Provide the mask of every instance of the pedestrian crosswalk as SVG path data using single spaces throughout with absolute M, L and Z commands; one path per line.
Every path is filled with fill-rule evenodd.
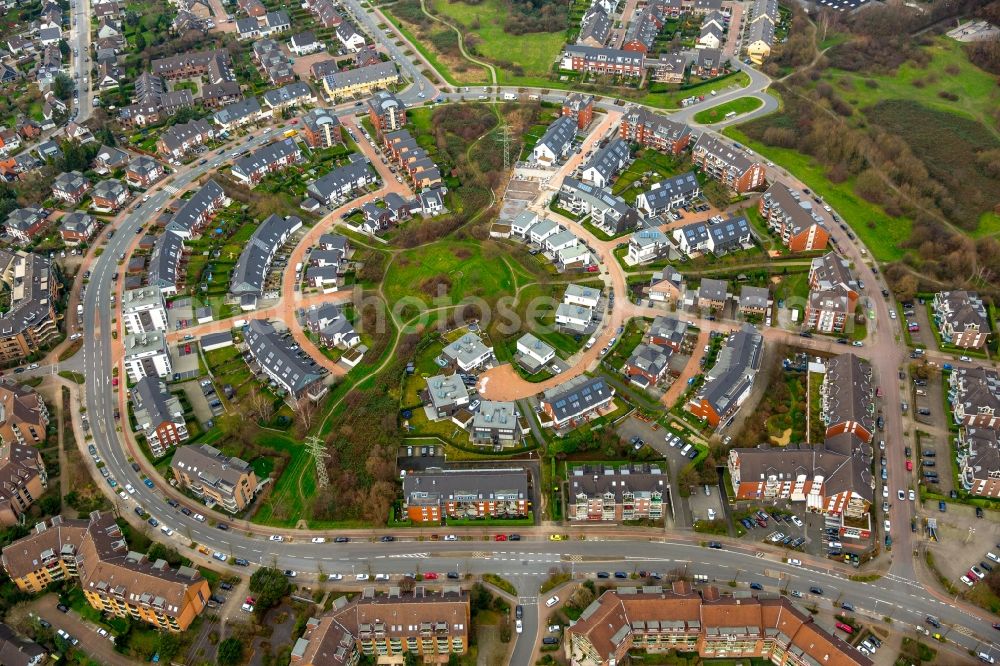
M 410 553 L 392 554 L 388 555 L 388 558 L 393 559 L 423 559 L 429 557 L 429 553 L 424 552 L 422 553 Z
M 167 185 L 162 188 L 162 189 L 172 195 L 176 194 L 179 190 L 176 186 L 172 185 Z

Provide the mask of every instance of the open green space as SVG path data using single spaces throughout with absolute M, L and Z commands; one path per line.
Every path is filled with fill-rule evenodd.
M 636 197 L 656 182 L 672 176 L 678 175 L 691 167 L 690 162 L 681 156 L 676 156 L 649 149 L 643 149 L 636 154 L 636 158 L 629 166 L 615 181 L 612 186 L 612 193 L 622 196 L 627 203 L 634 204 Z
M 699 112 L 694 115 L 694 121 L 698 123 L 707 124 L 715 123 L 725 119 L 728 113 L 734 113 L 738 115 L 751 112 L 759 108 L 763 105 L 763 101 L 755 97 L 742 97 Z
M 476 4 L 436 0 L 432 3 L 432 12 L 444 17 L 452 23 L 464 28 L 463 33 L 467 49 L 477 52 L 494 63 L 512 63 L 523 71 L 519 74 L 506 67 L 497 67 L 499 84 L 518 83 L 521 76 L 546 76 L 565 44 L 565 32 L 536 32 L 517 35 L 504 32 L 503 26 L 508 12 L 506 5 L 500 0 L 485 0 Z
M 903 242 L 909 238 L 913 222 L 907 218 L 893 217 L 885 213 L 880 207 L 865 201 L 852 191 L 853 179 L 849 179 L 842 184 L 836 185 L 830 181 L 826 174 L 826 169 L 812 158 L 795 150 L 771 146 L 752 140 L 736 127 L 728 127 L 723 130 L 723 134 L 742 143 L 769 160 L 781 166 L 821 196 L 839 213 L 866 245 L 876 259 L 882 262 L 896 261 L 904 256 Z
M 415 298 L 434 307 L 456 303 L 465 298 L 472 297 L 490 300 L 513 291 L 513 278 L 506 266 L 495 257 L 486 254 L 495 254 L 496 246 L 489 243 L 480 244 L 476 243 L 446 240 L 433 243 L 397 254 L 389 268 L 382 287 L 390 307 L 395 307 L 406 299 L 411 300 Z

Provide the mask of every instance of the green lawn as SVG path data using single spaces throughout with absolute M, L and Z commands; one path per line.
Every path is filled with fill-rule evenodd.
M 502 295 L 512 293 L 514 289 L 514 279 L 506 265 L 496 257 L 487 256 L 487 248 L 493 249 L 492 245 L 485 246 L 475 243 L 447 240 L 398 253 L 390 266 L 383 284 L 384 293 L 390 307 L 394 307 L 406 297 L 410 299 L 416 298 L 433 307 L 458 302 L 464 298 L 475 297 L 490 300 Z
M 529 33 L 521 35 L 514 35 L 504 32 L 503 26 L 508 10 L 500 0 L 485 0 L 477 4 L 437 0 L 431 4 L 433 13 L 440 15 L 458 26 L 463 26 L 467 49 L 469 37 L 477 37 L 479 42 L 475 50 L 489 61 L 513 63 L 523 68 L 525 76 L 546 76 L 565 44 L 565 32 L 543 33 Z M 517 84 L 520 78 L 507 68 L 497 66 L 497 72 L 500 84 Z M 479 28 L 473 27 L 478 22 Z
M 738 115 L 752 112 L 764 104 L 760 99 L 753 97 L 742 97 L 699 112 L 694 115 L 694 121 L 703 124 L 710 124 L 724 120 L 728 113 L 734 112 Z
M 880 208 L 863 200 L 853 193 L 853 179 L 848 179 L 843 185 L 835 185 L 828 180 L 824 168 L 809 157 L 794 150 L 769 146 L 750 139 L 736 127 L 728 127 L 723 130 L 723 134 L 741 142 L 766 158 L 782 166 L 821 196 L 842 215 L 879 262 L 888 262 L 900 260 L 906 254 L 901 244 L 909 238 L 913 222 L 906 218 L 891 217 Z

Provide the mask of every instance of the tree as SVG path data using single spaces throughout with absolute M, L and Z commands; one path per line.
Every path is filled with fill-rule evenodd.
M 250 578 L 249 589 L 255 596 L 258 608 L 267 609 L 274 605 L 289 592 L 290 585 L 288 580 L 280 570 L 272 567 L 259 568 Z
M 158 636 L 158 639 L 156 651 L 159 656 L 161 661 L 168 662 L 180 651 L 181 645 L 180 638 L 176 633 L 168 631 L 161 631 Z
M 135 40 L 135 46 L 136 52 L 141 53 L 146 47 L 146 40 L 141 32 L 136 35 Z
M 69 100 L 72 95 L 74 87 L 72 79 L 64 73 L 60 72 L 56 76 L 53 82 L 52 92 L 59 99 L 65 102 Z
M 243 652 L 243 644 L 237 637 L 230 637 L 221 642 L 218 647 L 216 660 L 218 664 L 225 666 L 234 666 L 242 662 Z
M 60 52 L 64 60 L 68 59 L 70 52 L 70 48 L 68 44 L 65 40 L 59 40 L 58 47 Z
M 407 651 L 404 655 L 404 666 L 418 666 L 419 662 L 417 656 L 413 652 Z

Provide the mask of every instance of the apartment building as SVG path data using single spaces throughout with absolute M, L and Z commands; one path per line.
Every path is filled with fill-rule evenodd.
M 246 462 L 238 458 L 227 456 L 207 443 L 178 447 L 171 461 L 171 468 L 182 487 L 190 491 L 209 506 L 219 506 L 231 514 L 235 514 L 245 509 L 253 499 L 258 486 L 258 481 L 254 469 Z
M 403 508 L 408 518 L 414 522 L 430 522 L 440 525 L 442 520 L 453 519 L 518 518 L 528 516 L 531 506 L 528 485 L 528 471 L 522 468 L 477 468 L 434 469 L 409 472 L 403 479 Z
M 20 523 L 28 509 L 47 490 L 47 473 L 37 444 L 44 442 L 47 413 L 41 399 L 34 392 L 14 384 L 5 379 L 0 385 L 0 433 L 2 439 L 0 446 L 0 525 L 12 526 Z
M 860 292 L 860 288 L 850 269 L 849 262 L 832 251 L 823 256 L 812 259 L 809 277 L 810 292 L 804 319 L 805 326 L 826 333 L 840 333 L 845 331 L 850 318 L 854 312 Z
M 557 197 L 559 205 L 576 215 L 584 216 L 589 215 L 593 224 L 609 235 L 619 235 L 635 227 L 638 221 L 638 212 L 620 196 L 612 194 L 611 190 L 586 183 L 571 177 L 565 177 L 561 185 Z
M 631 163 L 631 154 L 629 146 L 624 140 L 617 138 L 610 141 L 603 147 L 597 149 L 582 168 L 582 180 L 601 188 L 609 187 L 616 176 Z
M 871 443 L 875 432 L 875 388 L 872 375 L 872 368 L 868 361 L 852 353 L 844 353 L 827 360 L 823 382 L 819 391 L 822 398 L 821 418 L 826 426 L 826 437 L 832 437 L 843 432 L 850 432 L 866 443 Z
M 753 246 L 754 236 L 749 223 L 745 216 L 737 216 L 726 219 L 717 217 L 704 222 L 693 222 L 674 229 L 673 236 L 679 250 L 688 256 L 709 253 L 720 256 Z
M 692 150 L 692 161 L 706 174 L 740 195 L 762 187 L 766 183 L 764 165 L 750 158 L 743 152 L 722 142 L 706 132 L 699 137 Z
M 165 173 L 163 166 L 153 158 L 143 155 L 139 155 L 130 161 L 126 168 L 125 177 L 126 181 L 129 185 L 138 189 L 145 189 L 163 177 Z
M 601 411 L 610 408 L 615 394 L 614 386 L 609 385 L 603 378 L 580 375 L 544 391 L 541 403 L 542 412 L 548 419 L 547 425 L 557 429 L 574 428 L 588 421 L 593 417 L 599 416 Z
M 715 427 L 731 418 L 749 395 L 752 389 L 756 374 L 760 367 L 763 355 L 763 337 L 753 325 L 745 324 L 741 328 L 729 336 L 719 353 L 715 365 L 705 376 L 705 382 L 688 403 L 687 408 L 692 414 L 707 421 L 711 426 Z
M 738 309 L 741 314 L 762 317 L 766 315 L 770 312 L 770 307 L 772 302 L 769 289 L 766 287 L 758 287 L 747 285 L 743 285 L 740 290 L 740 293 L 737 299 Z
M 936 292 L 932 302 L 935 324 L 938 328 L 943 343 L 962 348 L 980 349 L 986 345 L 990 332 L 990 320 L 983 302 L 977 293 L 963 290 Z
M 577 72 L 583 72 L 631 78 L 637 78 L 642 76 L 644 72 L 644 53 L 638 52 L 577 44 L 567 46 L 561 55 L 560 64 L 561 69 Z
M 48 259 L 42 256 L 22 251 L 14 252 L 0 248 L 0 281 L 8 291 L 8 308 L 0 317 L 0 362 L 18 361 L 54 342 L 59 336 L 56 313 L 54 307 L 59 295 L 59 284 L 55 279 Z
M 625 258 L 627 263 L 633 266 L 667 257 L 676 249 L 674 245 L 665 234 L 655 227 L 638 229 L 629 238 L 628 250 Z
M 955 367 L 948 376 L 948 387 L 947 398 L 951 405 L 953 420 L 957 425 L 972 428 L 1000 430 L 1000 375 L 993 369 L 980 366 Z
M 576 137 L 577 129 L 577 123 L 569 116 L 559 116 L 546 129 L 535 145 L 532 151 L 532 157 L 535 162 L 546 165 L 552 165 L 568 156 Z
M 677 155 L 684 151 L 688 146 L 691 139 L 691 130 L 687 125 L 672 120 L 664 116 L 655 113 L 645 107 L 630 105 L 623 114 L 619 130 L 621 138 L 627 141 L 637 143 L 645 147 L 650 147 L 662 152 Z
M 425 412 L 429 420 L 434 421 L 450 418 L 454 414 L 469 404 L 470 400 L 469 388 L 467 387 L 460 374 L 456 372 L 450 375 L 437 375 L 426 378 L 426 388 L 421 395 Z
M 826 249 L 830 236 L 822 217 L 813 205 L 808 196 L 791 189 L 783 183 L 775 182 L 761 197 L 758 208 L 762 216 L 767 222 L 769 228 L 791 252 L 801 252 Z
M 412 653 L 428 664 L 446 664 L 451 654 L 464 655 L 469 651 L 470 607 L 468 594 L 457 587 L 446 587 L 439 592 L 430 592 L 418 585 L 412 593 L 402 593 L 398 587 L 390 587 L 387 594 L 377 594 L 373 588 L 366 588 L 361 595 L 349 601 L 345 597 L 335 598 L 332 610 L 322 617 L 309 620 L 304 636 L 293 646 L 291 662 L 294 666 L 354 666 L 362 656 L 398 663 L 402 661 L 404 653 Z
M 755 448 L 735 448 L 730 451 L 727 462 L 732 482 L 732 493 L 737 500 L 750 501 L 784 500 L 805 503 L 805 510 L 835 518 L 848 518 L 859 522 L 868 514 L 875 497 L 875 483 L 871 471 L 873 448 L 851 432 L 843 431 L 827 438 L 820 444 L 793 444 L 783 447 L 762 446 Z M 859 538 L 868 538 L 871 534 L 871 528 L 846 527 L 841 521 L 841 534 Z
M 399 82 L 399 76 L 395 63 L 390 61 L 377 63 L 341 72 L 335 72 L 323 78 L 323 87 L 330 100 L 334 102 L 371 93 L 378 90 L 384 90 Z
M 244 339 L 249 356 L 262 374 L 272 380 L 294 400 L 306 398 L 317 402 L 328 390 L 324 380 L 328 372 L 300 349 L 289 336 L 278 333 L 270 322 L 259 319 L 250 320 Z
M 594 102 L 594 96 L 581 93 L 571 93 L 563 103 L 561 110 L 561 115 L 572 118 L 576 123 L 578 130 L 583 130 L 587 128 L 593 120 Z
M 162 291 L 153 285 L 136 289 L 128 290 L 123 293 L 121 305 L 122 317 L 127 333 L 132 334 L 139 334 L 154 331 L 168 331 L 169 325 L 166 306 Z
M 343 142 L 341 124 L 337 116 L 327 109 L 316 108 L 311 110 L 302 116 L 300 134 L 310 148 L 330 148 Z
M 168 378 L 172 377 L 172 364 L 167 348 L 165 332 L 153 330 L 135 334 L 126 335 L 124 341 L 125 356 L 124 363 L 129 380 L 136 383 L 143 377 L 151 377 Z
M 611 666 L 627 663 L 630 651 L 661 653 L 670 651 L 697 652 L 704 659 L 721 658 L 742 661 L 753 659 L 767 660 L 778 666 L 814 666 L 821 664 L 844 666 L 872 666 L 873 662 L 848 643 L 818 627 L 808 613 L 800 610 L 787 598 L 762 598 L 725 595 L 714 585 L 695 592 L 688 582 L 678 581 L 671 588 L 649 587 L 629 587 L 606 591 L 584 611 L 579 620 L 566 630 L 566 650 L 572 666 Z
M 997 431 L 993 429 L 969 427 L 960 429 L 956 445 L 956 454 L 959 471 L 959 478 L 964 489 L 972 495 L 994 498 L 1000 497 L 1000 443 Z
M 147 285 L 159 288 L 165 297 L 176 294 L 183 280 L 180 270 L 180 264 L 183 257 L 183 237 L 179 232 L 167 231 L 156 238 L 147 266 L 146 281 Z
M 400 99 L 390 92 L 380 91 L 372 95 L 368 102 L 368 116 L 379 135 L 400 130 L 406 125 L 406 106 Z
M 236 160 L 231 169 L 232 175 L 239 181 L 252 188 L 258 184 L 269 174 L 280 171 L 303 160 L 302 152 L 293 138 L 285 138 L 258 149 L 247 155 Z
M 49 523 L 38 523 L 29 535 L 5 547 L 0 560 L 5 570 L 21 591 L 38 594 L 53 582 L 77 579 L 89 604 L 96 610 L 145 622 L 159 629 L 174 632 L 185 631 L 205 607 L 210 593 L 209 585 L 195 569 L 183 566 L 173 570 L 164 560 L 149 561 L 143 554 L 130 551 L 112 513 L 95 511 L 86 519 L 75 520 L 56 517 Z
M 157 377 L 147 376 L 138 380 L 130 390 L 134 417 L 136 422 L 136 431 L 144 435 L 153 455 L 158 458 L 162 456 L 171 448 L 187 440 L 189 436 L 184 415 L 184 410 L 178 398 L 169 392 L 165 383 Z
M 569 486 L 567 506 L 567 515 L 571 521 L 591 521 L 614 522 L 645 519 L 658 520 L 664 517 L 665 496 L 669 488 L 669 476 L 658 466 L 638 463 L 615 466 L 596 465 L 572 466 L 569 470 Z
M 90 241 L 96 230 L 96 224 L 94 218 L 90 215 L 81 211 L 75 211 L 60 218 L 59 223 L 59 233 L 64 242 L 68 245 L 77 245 Z
M 770 55 L 775 37 L 775 31 L 780 18 L 777 0 L 754 0 L 750 9 L 748 16 L 743 43 L 747 55 L 754 64 L 759 65 Z

